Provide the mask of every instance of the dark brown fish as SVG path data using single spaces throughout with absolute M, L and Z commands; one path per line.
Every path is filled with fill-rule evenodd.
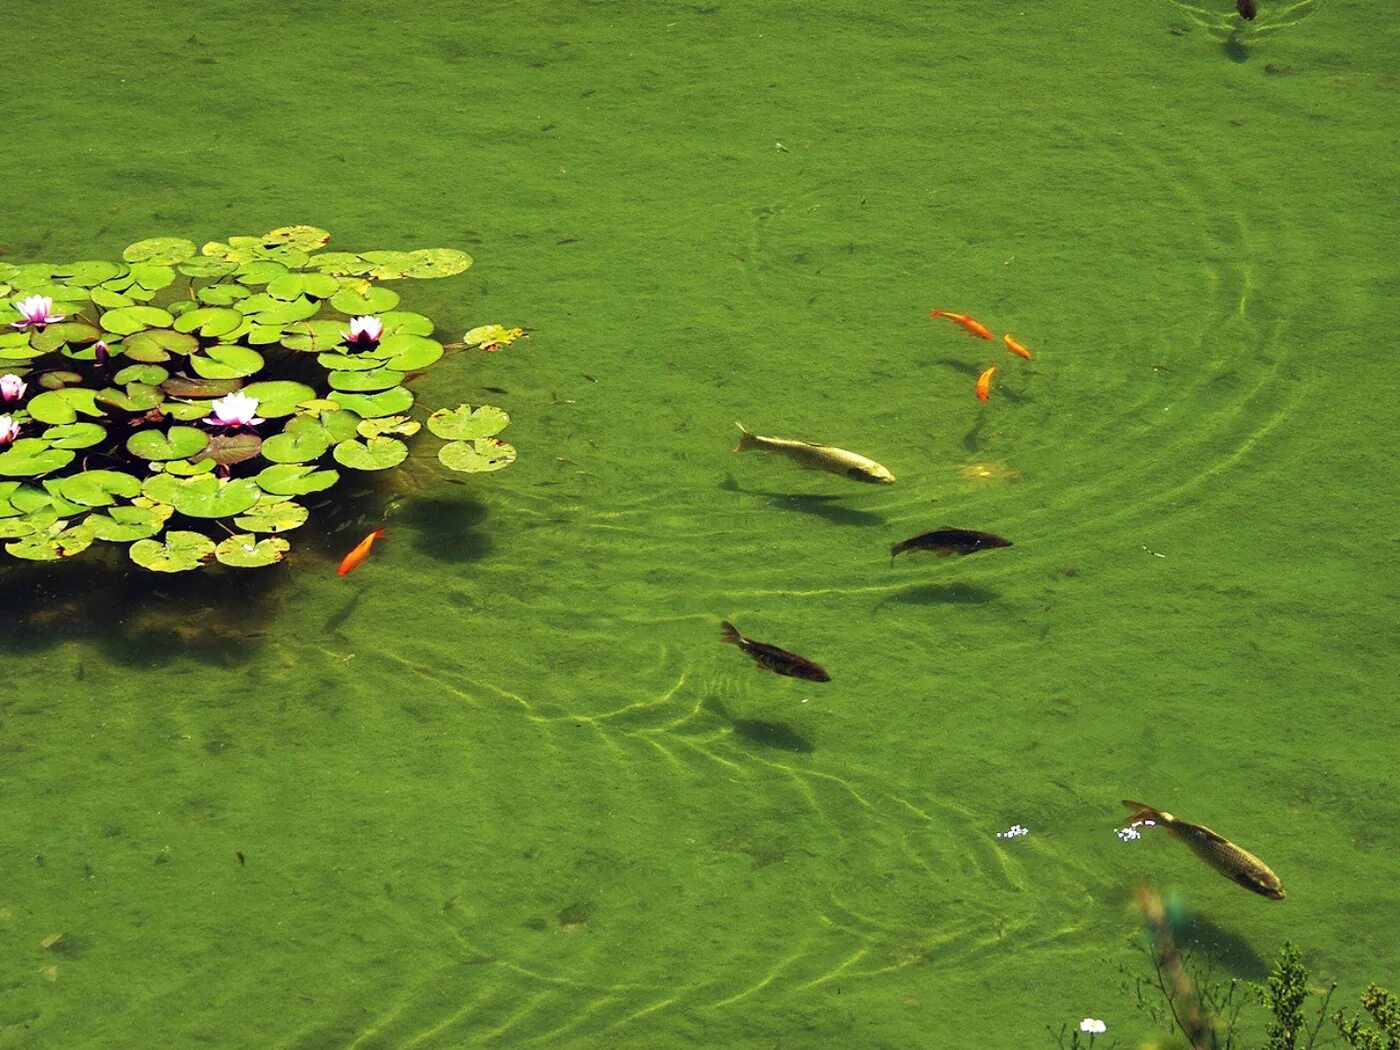
M 779 674 L 816 682 L 829 682 L 830 677 L 824 669 L 809 659 L 769 644 L 746 638 L 728 621 L 723 621 L 721 625 L 723 641 L 737 646 L 760 666 Z
M 1285 892 L 1278 877 L 1266 864 L 1250 853 L 1206 827 L 1181 820 L 1168 813 L 1135 801 L 1122 800 L 1123 805 L 1134 812 L 1134 821 L 1150 821 L 1165 827 L 1168 833 L 1182 842 L 1203 861 L 1222 875 L 1249 890 L 1274 900 L 1285 898 Z
M 1013 546 L 1012 541 L 988 532 L 944 527 L 894 544 L 890 547 L 891 559 L 906 551 L 934 551 L 938 557 L 947 557 L 955 554 L 963 556 L 983 550 Z
M 1256 16 L 1258 12 L 1257 3 L 1253 0 L 1237 0 L 1236 4 L 1237 12 L 1244 20 L 1253 20 Z

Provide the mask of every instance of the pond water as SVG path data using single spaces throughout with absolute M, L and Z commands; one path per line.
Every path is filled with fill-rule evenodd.
M 23 0 L 9 9 L 3 262 L 113 258 L 146 236 L 215 240 L 301 222 L 330 229 L 335 249 L 455 247 L 475 256 L 466 274 L 398 289 L 449 340 L 476 324 L 524 325 L 530 335 L 500 353 L 455 355 L 414 384 L 421 405 L 491 402 L 509 410 L 519 461 L 500 473 L 457 478 L 426 454 L 332 509 L 275 569 L 172 580 L 79 557 L 42 571 L 6 558 L 0 912 L 0 1046 L 1030 1047 L 1092 1015 L 1128 1046 L 1152 1035 L 1119 970 L 1141 971 L 1132 892 L 1144 880 L 1178 892 L 1193 912 L 1192 943 L 1233 975 L 1259 980 L 1286 939 L 1348 1007 L 1366 982 L 1400 979 L 1397 802 L 1395 441 L 1400 28 L 1384 3 L 1266 0 L 1244 28 L 1227 3 L 949 2 L 884 12 L 856 2 L 323 5 L 96 5 L 82 14 Z M 1132 797 L 1216 829 L 1268 861 L 1289 890 L 1279 903 L 1232 886 L 1162 834 L 1119 840 Z M 884 463 L 898 481 L 869 486 L 735 446 L 737 420 L 761 434 L 829 442 Z M 1015 545 L 966 557 L 887 556 L 890 543 L 943 526 L 997 532 Z M 721 640 L 720 621 L 825 666 L 828 684 L 772 674 Z M 379 523 L 387 535 L 352 576 L 334 572 L 343 554 Z M 930 309 L 971 313 L 998 341 L 974 339 Z M 1000 346 L 1007 331 L 1035 353 L 1023 361 Z M 972 386 L 999 365 L 985 405 Z

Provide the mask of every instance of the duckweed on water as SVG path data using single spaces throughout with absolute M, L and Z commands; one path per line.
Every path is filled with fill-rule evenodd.
M 408 379 L 442 360 L 445 351 L 428 316 L 398 309 L 400 296 L 376 281 L 450 277 L 471 266 L 471 257 L 455 249 L 326 253 L 327 231 L 302 224 L 203 245 L 168 236 L 129 245 L 120 262 L 0 264 L 0 295 L 16 312 L 0 339 L 0 541 L 10 556 L 42 562 L 72 557 L 96 542 L 128 545 L 130 560 L 151 571 L 183 573 L 214 561 L 240 569 L 280 562 L 291 546 L 281 535 L 307 522 L 309 512 L 296 498 L 329 489 L 340 480 L 341 470 L 380 471 L 400 465 L 410 453 L 406 442 L 421 429 Z M 500 407 L 461 405 L 429 414 L 427 428 L 443 442 L 438 459 L 454 472 L 495 472 L 515 461 L 515 449 L 497 436 L 511 420 Z M 473 328 L 454 349 L 500 350 L 525 332 L 492 324 Z

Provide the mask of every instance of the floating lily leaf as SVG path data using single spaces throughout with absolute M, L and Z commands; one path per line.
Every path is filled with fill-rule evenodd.
M 75 422 L 67 424 L 51 426 L 44 431 L 42 438 L 47 444 L 55 448 L 66 449 L 77 449 L 90 447 L 103 441 L 107 435 L 106 428 L 99 424 L 90 422 Z
M 360 253 L 360 257 L 371 265 L 367 275 L 376 280 L 390 280 L 408 277 L 415 266 L 421 265 L 421 261 L 409 252 L 399 251 L 372 251 Z
M 473 473 L 499 470 L 513 463 L 516 457 L 516 450 L 508 443 L 492 438 L 480 438 L 470 441 L 453 441 L 443 446 L 439 451 L 439 459 L 444 465 L 455 471 Z
M 222 434 L 211 437 L 207 445 L 202 451 L 203 455 L 212 459 L 221 466 L 231 466 L 258 456 L 264 444 L 263 440 L 256 434 L 244 432 L 245 433 Z
M 265 245 L 286 245 L 308 252 L 312 252 L 328 243 L 331 238 L 329 231 L 308 225 L 292 225 L 274 229 L 261 238 Z
M 105 260 L 93 260 L 70 263 L 56 271 L 56 275 L 63 277 L 66 284 L 90 289 L 104 281 L 120 276 L 126 272 L 127 268 L 120 264 Z
M 30 484 L 23 484 L 11 492 L 9 500 L 13 506 L 27 515 L 33 515 L 53 506 L 55 496 L 46 490 Z
M 117 501 L 117 497 L 128 498 L 138 495 L 141 491 L 141 482 L 131 475 L 109 470 L 88 470 L 59 480 L 58 486 L 64 499 L 84 507 L 103 507 L 112 505 Z
M 436 436 L 450 440 L 465 440 L 495 436 L 510 423 L 510 417 L 505 411 L 495 406 L 485 405 L 473 409 L 469 404 L 463 404 L 451 409 L 440 409 L 430 414 L 427 420 L 428 429 Z
M 209 518 L 221 518 L 243 513 L 256 504 L 261 493 L 258 484 L 250 479 L 221 479 L 209 474 L 202 474 L 186 480 L 175 494 L 174 505 L 177 511 L 190 517 Z
M 45 513 L 51 513 L 57 517 L 70 518 L 84 514 L 89 508 L 83 504 L 75 502 L 65 497 L 62 490 L 63 478 L 46 477 L 40 482 L 50 499 Z
M 198 302 L 206 306 L 219 307 L 226 307 L 252 294 L 245 285 L 221 283 L 200 288 L 196 294 Z
M 34 332 L 30 339 L 33 348 L 47 353 L 59 349 L 66 343 L 93 343 L 102 335 L 97 328 L 83 322 L 67 321 L 48 325 L 41 331 Z
M 368 281 L 352 280 L 331 298 L 331 305 L 337 310 L 350 316 L 377 315 L 394 309 L 400 301 L 400 295 L 391 289 L 375 286 Z
M 327 350 L 337 349 L 342 345 L 346 326 L 345 322 L 322 320 L 295 321 L 285 326 L 281 340 L 284 346 L 297 351 L 318 353 Z
M 200 459 L 181 459 L 165 461 L 159 464 L 170 475 L 183 478 L 210 473 L 218 464 L 213 457 L 204 455 L 202 450 Z
M 318 414 L 320 422 L 335 443 L 355 437 L 362 418 L 356 413 L 337 408 L 327 411 L 323 410 Z M 334 405 L 334 401 L 327 404 Z
M 233 261 L 221 258 L 209 257 L 191 259 L 180 263 L 177 267 L 181 273 L 194 278 L 221 278 L 235 272 L 239 264 Z
M 149 363 L 164 362 L 169 360 L 171 354 L 188 355 L 197 349 L 199 345 L 197 338 L 192 335 L 167 329 L 152 329 L 138 332 L 127 337 L 123 343 L 125 355 L 135 361 Z
M 130 263 L 176 264 L 193 259 L 196 253 L 195 244 L 183 238 L 165 237 L 144 240 L 128 246 L 123 253 L 123 259 Z
M 244 314 L 234 308 L 209 306 L 191 310 L 177 319 L 174 325 L 177 332 L 191 333 L 198 330 L 199 334 L 207 338 L 217 338 L 237 330 L 244 322 Z
M 303 297 L 287 301 L 278 300 L 268 295 L 254 295 L 238 303 L 237 308 L 245 314 L 253 319 L 255 323 L 266 326 L 281 326 L 311 318 L 319 311 L 319 303 Z
M 36 438 L 19 438 L 12 443 L 7 450 L 0 454 L 0 476 L 13 477 L 30 477 L 44 474 L 68 465 L 75 458 L 75 453 L 69 449 L 51 448 L 46 441 Z
M 201 354 L 190 355 L 189 365 L 200 377 L 208 379 L 222 379 L 239 378 L 253 375 L 263 368 L 265 359 L 257 352 L 242 346 L 222 344 L 210 347 Z
M 60 370 L 55 371 L 47 371 L 39 375 L 37 381 L 39 385 L 48 390 L 57 390 L 69 385 L 82 383 L 83 376 L 75 372 Z
M 166 504 L 172 507 L 183 483 L 183 479 L 167 474 L 155 474 L 145 479 L 142 484 L 142 495 L 158 504 Z
M 164 543 L 151 539 L 144 539 L 134 542 L 129 549 L 130 558 L 139 565 L 152 571 L 177 572 L 197 569 L 214 555 L 215 543 L 207 537 L 197 532 L 175 530 L 166 533 Z
M 139 383 L 129 383 L 123 391 L 111 388 L 104 389 L 96 394 L 96 400 L 128 412 L 137 413 L 147 412 L 161 403 L 165 396 L 159 388 Z
M 106 511 L 92 514 L 83 520 L 92 530 L 97 539 L 112 542 L 128 542 L 156 535 L 164 526 L 165 517 L 154 509 L 134 506 L 115 506 Z
M 271 503 L 259 503 L 246 514 L 235 518 L 234 523 L 237 527 L 253 532 L 282 533 L 298 527 L 308 521 L 309 511 L 303 506 L 289 499 Z
M 119 292 L 102 287 L 91 288 L 89 293 L 94 303 L 105 310 L 107 310 L 136 305 L 136 301 L 132 298 Z
M 384 337 L 377 348 L 372 352 L 374 357 L 387 358 L 385 363 L 390 367 L 403 372 L 415 371 L 430 366 L 443 356 L 444 350 L 441 344 L 423 336 L 401 333 Z
M 174 514 L 174 508 L 171 504 L 150 499 L 143 490 L 143 495 L 131 499 L 132 505 L 149 509 L 158 514 L 163 522 L 167 520 Z
M 400 385 L 406 373 L 387 368 L 378 368 L 373 370 L 357 371 L 332 371 L 329 377 L 329 382 L 332 389 L 355 392 L 369 392 L 383 390 Z
M 180 376 L 172 376 L 161 384 L 162 389 L 171 397 L 190 398 L 217 398 L 242 388 L 242 382 L 237 379 L 209 379 Z
M 122 335 L 130 335 L 148 328 L 168 328 L 175 319 L 168 311 L 154 307 L 142 305 L 110 310 L 103 314 L 101 319 L 103 330 Z
M 104 411 L 96 407 L 94 391 L 81 387 L 66 387 L 57 390 L 47 391 L 32 398 L 27 407 L 34 419 L 48 424 L 65 424 L 75 421 L 79 413 L 96 417 L 104 415 Z
M 6 551 L 13 556 L 29 560 L 48 561 L 76 555 L 90 546 L 94 539 L 93 530 L 85 523 L 66 528 L 61 520 L 46 530 L 37 532 L 6 545 Z
M 322 252 L 313 256 L 310 260 L 311 267 L 321 272 L 337 276 L 360 275 L 369 273 L 374 266 L 355 253 L 343 252 Z
M 404 443 L 389 437 L 373 437 L 366 441 L 352 440 L 343 441 L 335 446 L 333 453 L 335 460 L 348 468 L 365 471 L 387 469 L 399 464 L 407 457 L 408 449 Z
M 194 422 L 208 417 L 212 411 L 211 403 L 207 401 L 199 401 L 185 402 L 168 400 L 162 403 L 162 410 L 171 419 L 177 422 Z
M 329 398 L 345 409 L 352 411 L 365 418 L 401 414 L 411 408 L 414 402 L 414 396 L 406 387 L 398 386 L 375 394 L 358 394 L 336 391 L 332 392 Z
M 278 277 L 268 283 L 266 289 L 266 294 L 276 299 L 287 300 L 294 300 L 302 296 L 308 296 L 315 299 L 323 299 L 333 296 L 339 291 L 340 283 L 336 278 L 328 274 L 314 271 L 299 273 L 289 273 Z
M 223 539 L 216 548 L 215 554 L 220 563 L 237 568 L 252 568 L 263 567 L 279 562 L 290 548 L 289 542 L 279 537 L 265 537 L 260 539 L 251 534 L 236 534 Z
M 464 334 L 463 341 L 468 347 L 474 347 L 488 351 L 495 351 L 511 345 L 515 340 L 527 334 L 523 328 L 508 328 L 497 324 L 476 327 Z
M 150 262 L 133 264 L 130 268 L 130 278 L 142 289 L 153 292 L 169 286 L 174 280 L 176 275 L 174 270 L 169 266 Z M 132 295 L 132 290 L 128 286 L 127 293 Z
M 134 455 L 142 459 L 160 461 L 188 458 L 200 452 L 208 442 L 210 436 L 202 430 L 193 427 L 173 426 L 166 434 L 154 429 L 139 430 L 130 435 L 126 443 L 127 449 Z
M 288 272 L 288 267 L 279 262 L 264 259 L 246 262 L 238 269 L 235 280 L 246 285 L 264 285 Z
M 321 458 L 330 448 L 332 443 L 331 436 L 321 424 L 307 417 L 298 416 L 290 420 L 282 433 L 267 438 L 263 444 L 262 455 L 272 463 L 305 463 Z
M 404 274 L 412 278 L 438 278 L 450 276 L 463 272 L 472 265 L 473 260 L 467 253 L 454 249 L 420 249 L 409 253 L 416 261 Z
M 332 469 L 318 470 L 311 466 L 292 464 L 279 464 L 262 470 L 256 477 L 257 483 L 266 491 L 274 494 L 291 496 L 311 494 L 332 487 L 339 479 L 339 472 Z
M 435 326 L 431 319 L 421 314 L 405 311 L 389 311 L 382 314 L 380 318 L 385 336 L 403 335 L 431 336 Z
M 368 438 L 384 435 L 396 435 L 406 437 L 416 434 L 421 428 L 420 423 L 406 416 L 396 415 L 392 416 L 367 419 L 359 422 L 356 429 L 359 435 Z
M 118 384 L 133 383 L 141 383 L 154 386 L 160 385 L 169 377 L 169 373 L 166 369 L 150 364 L 136 364 L 124 368 L 115 373 L 112 380 Z
M 243 388 L 244 393 L 259 400 L 258 414 L 265 418 L 274 418 L 295 413 L 298 403 L 315 398 L 316 394 L 312 388 L 304 384 L 285 380 L 271 380 L 251 384 Z
M 324 367 L 337 371 L 366 371 L 385 366 L 385 360 L 365 353 L 353 354 L 331 353 L 321 353 L 318 358 L 318 362 Z

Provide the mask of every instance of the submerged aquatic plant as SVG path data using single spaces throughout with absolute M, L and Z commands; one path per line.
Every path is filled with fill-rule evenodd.
M 71 557 L 98 541 L 129 545 L 130 559 L 151 571 L 184 572 L 214 561 L 234 567 L 260 567 L 280 561 L 290 546 L 280 535 L 304 523 L 310 514 L 299 499 L 335 486 L 342 472 L 393 469 L 409 456 L 406 441 L 421 429 L 410 381 L 455 348 L 497 349 L 525 333 L 495 325 L 474 329 L 457 345 L 433 340 L 434 322 L 424 315 L 398 309 L 400 295 L 376 282 L 452 276 L 472 264 L 469 255 L 455 250 L 329 252 L 326 230 L 288 225 L 260 237 L 236 237 L 203 245 L 170 236 L 129 245 L 120 262 L 0 264 L 0 295 L 18 314 L 0 340 L 0 542 L 11 556 L 42 561 Z M 443 441 L 437 458 L 453 471 L 480 474 L 513 463 L 516 451 L 497 436 L 511 420 L 496 406 L 463 404 L 429 413 L 426 428 Z

